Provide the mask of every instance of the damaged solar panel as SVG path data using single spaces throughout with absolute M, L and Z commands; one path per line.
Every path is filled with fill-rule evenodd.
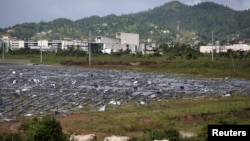
M 131 102 L 136 102 L 142 105 L 146 105 L 154 101 L 159 101 L 166 100 L 170 98 L 199 97 L 205 97 L 211 95 L 231 95 L 240 93 L 243 94 L 250 94 L 250 83 L 248 80 L 228 79 L 205 79 L 191 78 L 173 74 L 149 73 L 145 73 L 133 71 L 119 70 L 88 69 L 80 67 L 48 66 L 42 65 L 0 65 L 0 118 L 13 117 L 18 115 L 29 116 L 43 114 L 53 111 L 57 113 L 65 113 L 76 110 L 87 110 L 91 109 L 103 111 L 107 108 L 105 105 L 110 104 L 110 105 L 119 106 Z

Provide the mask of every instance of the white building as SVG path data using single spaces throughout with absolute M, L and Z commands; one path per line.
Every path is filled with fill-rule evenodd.
M 10 49 L 18 49 L 22 48 L 27 47 L 31 49 L 40 49 L 40 48 L 44 51 L 49 51 L 61 49 L 69 49 L 69 47 L 77 48 L 86 51 L 88 51 L 88 43 L 85 41 L 75 40 L 71 41 L 61 40 L 54 40 L 50 41 L 46 40 L 41 40 L 37 41 L 31 40 L 26 41 L 20 40 L 10 40 Z
M 10 40 L 10 43 L 11 49 L 17 49 L 24 48 L 24 41 L 22 40 Z
M 38 49 L 38 41 L 30 40 L 26 41 L 25 40 L 24 47 L 28 47 L 32 49 Z
M 40 46 L 42 50 L 50 50 L 50 47 L 48 45 L 48 41 L 46 40 L 40 40 L 39 42 L 38 40 L 37 46 L 33 46 L 33 48 L 31 46 L 31 49 L 36 49 L 40 49 Z
M 234 51 L 239 51 L 237 50 L 244 51 L 250 51 L 250 45 L 244 44 L 233 44 L 235 45 L 226 46 L 227 49 L 230 49 Z
M 203 53 L 211 53 L 213 49 L 214 51 L 215 52 L 217 53 L 222 52 L 227 52 L 228 49 L 229 51 L 229 49 L 233 51 L 240 51 L 238 50 L 245 51 L 250 51 L 250 45 L 242 44 L 234 44 L 236 45 L 222 46 L 200 46 L 200 52 Z
M 88 43 L 85 39 L 84 41 L 80 40 L 64 40 L 60 41 L 61 43 L 61 49 L 65 50 L 63 49 L 70 49 L 68 48 L 72 47 L 76 49 L 79 49 L 84 51 L 88 51 Z
M 111 54 L 111 52 L 116 52 L 120 50 L 121 48 L 122 50 L 121 44 L 121 40 L 119 39 L 115 39 L 101 36 L 97 36 L 99 37 L 96 37 L 96 43 L 102 44 L 102 52 L 104 53 Z
M 131 53 L 135 53 L 142 52 L 144 55 L 145 46 L 139 44 L 139 34 L 129 33 L 118 32 L 117 34 L 116 32 L 116 38 L 110 38 L 101 36 L 97 36 L 96 39 L 95 43 L 91 43 L 93 46 L 92 50 L 100 50 L 104 53 L 108 53 L 109 54 L 112 52 L 116 52 L 121 51 L 119 50 L 125 51 L 129 49 Z M 54 40 L 50 41 L 46 40 L 40 40 L 36 41 L 32 40 L 25 41 L 19 40 L 11 40 L 10 45 L 10 49 L 18 49 L 22 48 L 27 47 L 31 49 L 40 49 L 40 48 L 44 51 L 50 51 L 54 50 L 63 49 L 62 50 L 71 48 L 72 47 L 75 49 L 79 49 L 84 51 L 88 51 L 88 41 L 86 40 Z
M 129 33 L 117 32 L 116 34 L 116 38 L 121 40 L 121 43 L 123 50 L 130 49 L 132 53 L 141 52 L 141 48 L 140 50 L 139 46 L 140 48 L 139 43 L 139 34 Z
M 116 34 L 116 38 L 112 38 L 104 37 L 100 36 L 96 37 L 96 43 L 102 44 L 102 52 L 110 54 L 112 52 L 118 52 L 120 50 L 124 51 L 128 49 L 131 50 L 131 53 L 143 52 L 143 48 L 139 43 L 139 34 L 129 33 L 117 32 Z

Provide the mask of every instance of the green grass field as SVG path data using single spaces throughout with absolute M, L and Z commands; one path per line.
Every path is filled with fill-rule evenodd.
M 108 134 L 125 135 L 138 138 L 144 135 L 145 131 L 149 130 L 161 130 L 174 128 L 179 131 L 190 132 L 196 135 L 200 134 L 203 128 L 210 124 L 250 124 L 250 96 L 236 95 L 231 97 L 211 97 L 199 100 L 185 99 L 179 100 L 171 99 L 167 101 L 156 102 L 149 105 L 138 105 L 134 103 L 131 103 L 117 107 L 110 105 L 106 108 L 107 110 L 103 112 L 91 111 L 80 111 L 66 118 L 59 118 L 63 127 L 67 133 L 74 133 L 72 132 L 85 133 L 94 132 L 101 138 Z
M 168 56 L 163 56 L 159 57 L 146 55 L 145 56 L 141 56 L 123 55 L 119 56 L 107 55 L 100 55 L 94 54 L 91 58 L 91 66 L 88 66 L 88 56 L 79 57 L 73 56 L 56 56 L 55 54 L 45 53 L 44 52 L 42 62 L 44 64 L 48 64 L 52 65 L 56 64 L 60 64 L 65 61 L 83 62 L 85 67 L 122 69 L 128 69 L 140 71 L 146 71 L 163 72 L 172 73 L 185 74 L 192 75 L 198 77 L 222 78 L 226 77 L 239 78 L 250 79 L 250 58 L 237 59 L 233 59 L 229 58 L 215 56 L 213 63 L 211 60 L 211 56 L 203 56 L 196 59 L 187 60 L 187 59 L 181 57 L 177 57 L 169 61 Z M 10 55 L 6 54 L 5 57 L 7 59 L 19 59 L 30 60 L 31 63 L 38 64 L 40 63 L 40 54 L 24 55 Z M 144 62 L 143 65 L 136 66 L 124 65 L 130 62 L 139 62 Z

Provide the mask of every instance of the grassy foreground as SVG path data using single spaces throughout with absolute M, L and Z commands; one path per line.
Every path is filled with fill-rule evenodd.
M 203 128 L 206 128 L 208 124 L 250 124 L 250 96 L 236 95 L 231 97 L 213 97 L 202 99 L 187 99 L 179 100 L 171 99 L 167 101 L 156 102 L 149 105 L 140 105 L 133 103 L 128 104 L 117 107 L 115 106 L 109 105 L 104 112 L 90 111 L 81 111 L 75 112 L 66 117 L 59 118 L 64 131 L 67 133 L 72 133 L 74 132 L 84 134 L 91 133 L 95 133 L 102 139 L 104 136 L 112 134 L 119 135 L 126 135 L 138 138 L 144 135 L 147 130 L 161 130 L 174 128 L 179 131 L 190 132 L 196 135 L 200 134 Z
M 128 103 L 125 105 L 115 106 L 117 105 L 107 105 L 106 110 L 101 112 L 94 110 L 87 111 L 83 110 L 76 111 L 72 111 L 66 116 L 56 117 L 62 127 L 62 131 L 68 136 L 73 133 L 84 134 L 94 133 L 98 136 L 98 141 L 102 141 L 106 135 L 123 135 L 130 136 L 135 141 L 146 141 L 150 131 L 160 131 L 174 129 L 180 132 L 187 133 L 194 136 L 190 138 L 182 138 L 178 141 L 204 141 L 207 135 L 206 130 L 208 124 L 235 124 L 242 125 L 240 124 L 249 125 L 250 123 L 250 97 L 247 95 L 234 95 L 230 97 L 225 97 L 213 96 L 201 99 L 170 99 L 166 101 L 157 101 L 147 105 L 140 105 L 136 103 Z M 24 132 L 18 130 L 17 122 L 10 123 L 8 122 L 0 122 L 0 133 L 8 131 L 11 132 L 16 131 L 21 134 Z M 28 122 L 32 119 L 21 117 L 17 119 L 22 123 Z

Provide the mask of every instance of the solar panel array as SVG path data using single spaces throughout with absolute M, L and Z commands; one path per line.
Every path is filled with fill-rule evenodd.
M 54 112 L 57 114 L 66 114 L 71 111 L 88 110 L 95 110 L 104 111 L 107 104 L 118 106 L 123 105 L 129 102 L 134 102 L 143 105 L 149 104 L 156 101 L 164 101 L 173 98 L 179 99 L 184 98 L 199 98 L 214 95 L 226 96 L 236 94 L 250 94 L 250 83 L 248 80 L 226 79 L 200 79 L 188 77 L 183 75 L 160 73 L 145 73 L 133 71 L 119 70 L 88 69 L 80 67 L 51 66 L 39 65 L 0 65 L 0 119 L 12 118 L 18 116 L 29 116 L 49 113 Z

